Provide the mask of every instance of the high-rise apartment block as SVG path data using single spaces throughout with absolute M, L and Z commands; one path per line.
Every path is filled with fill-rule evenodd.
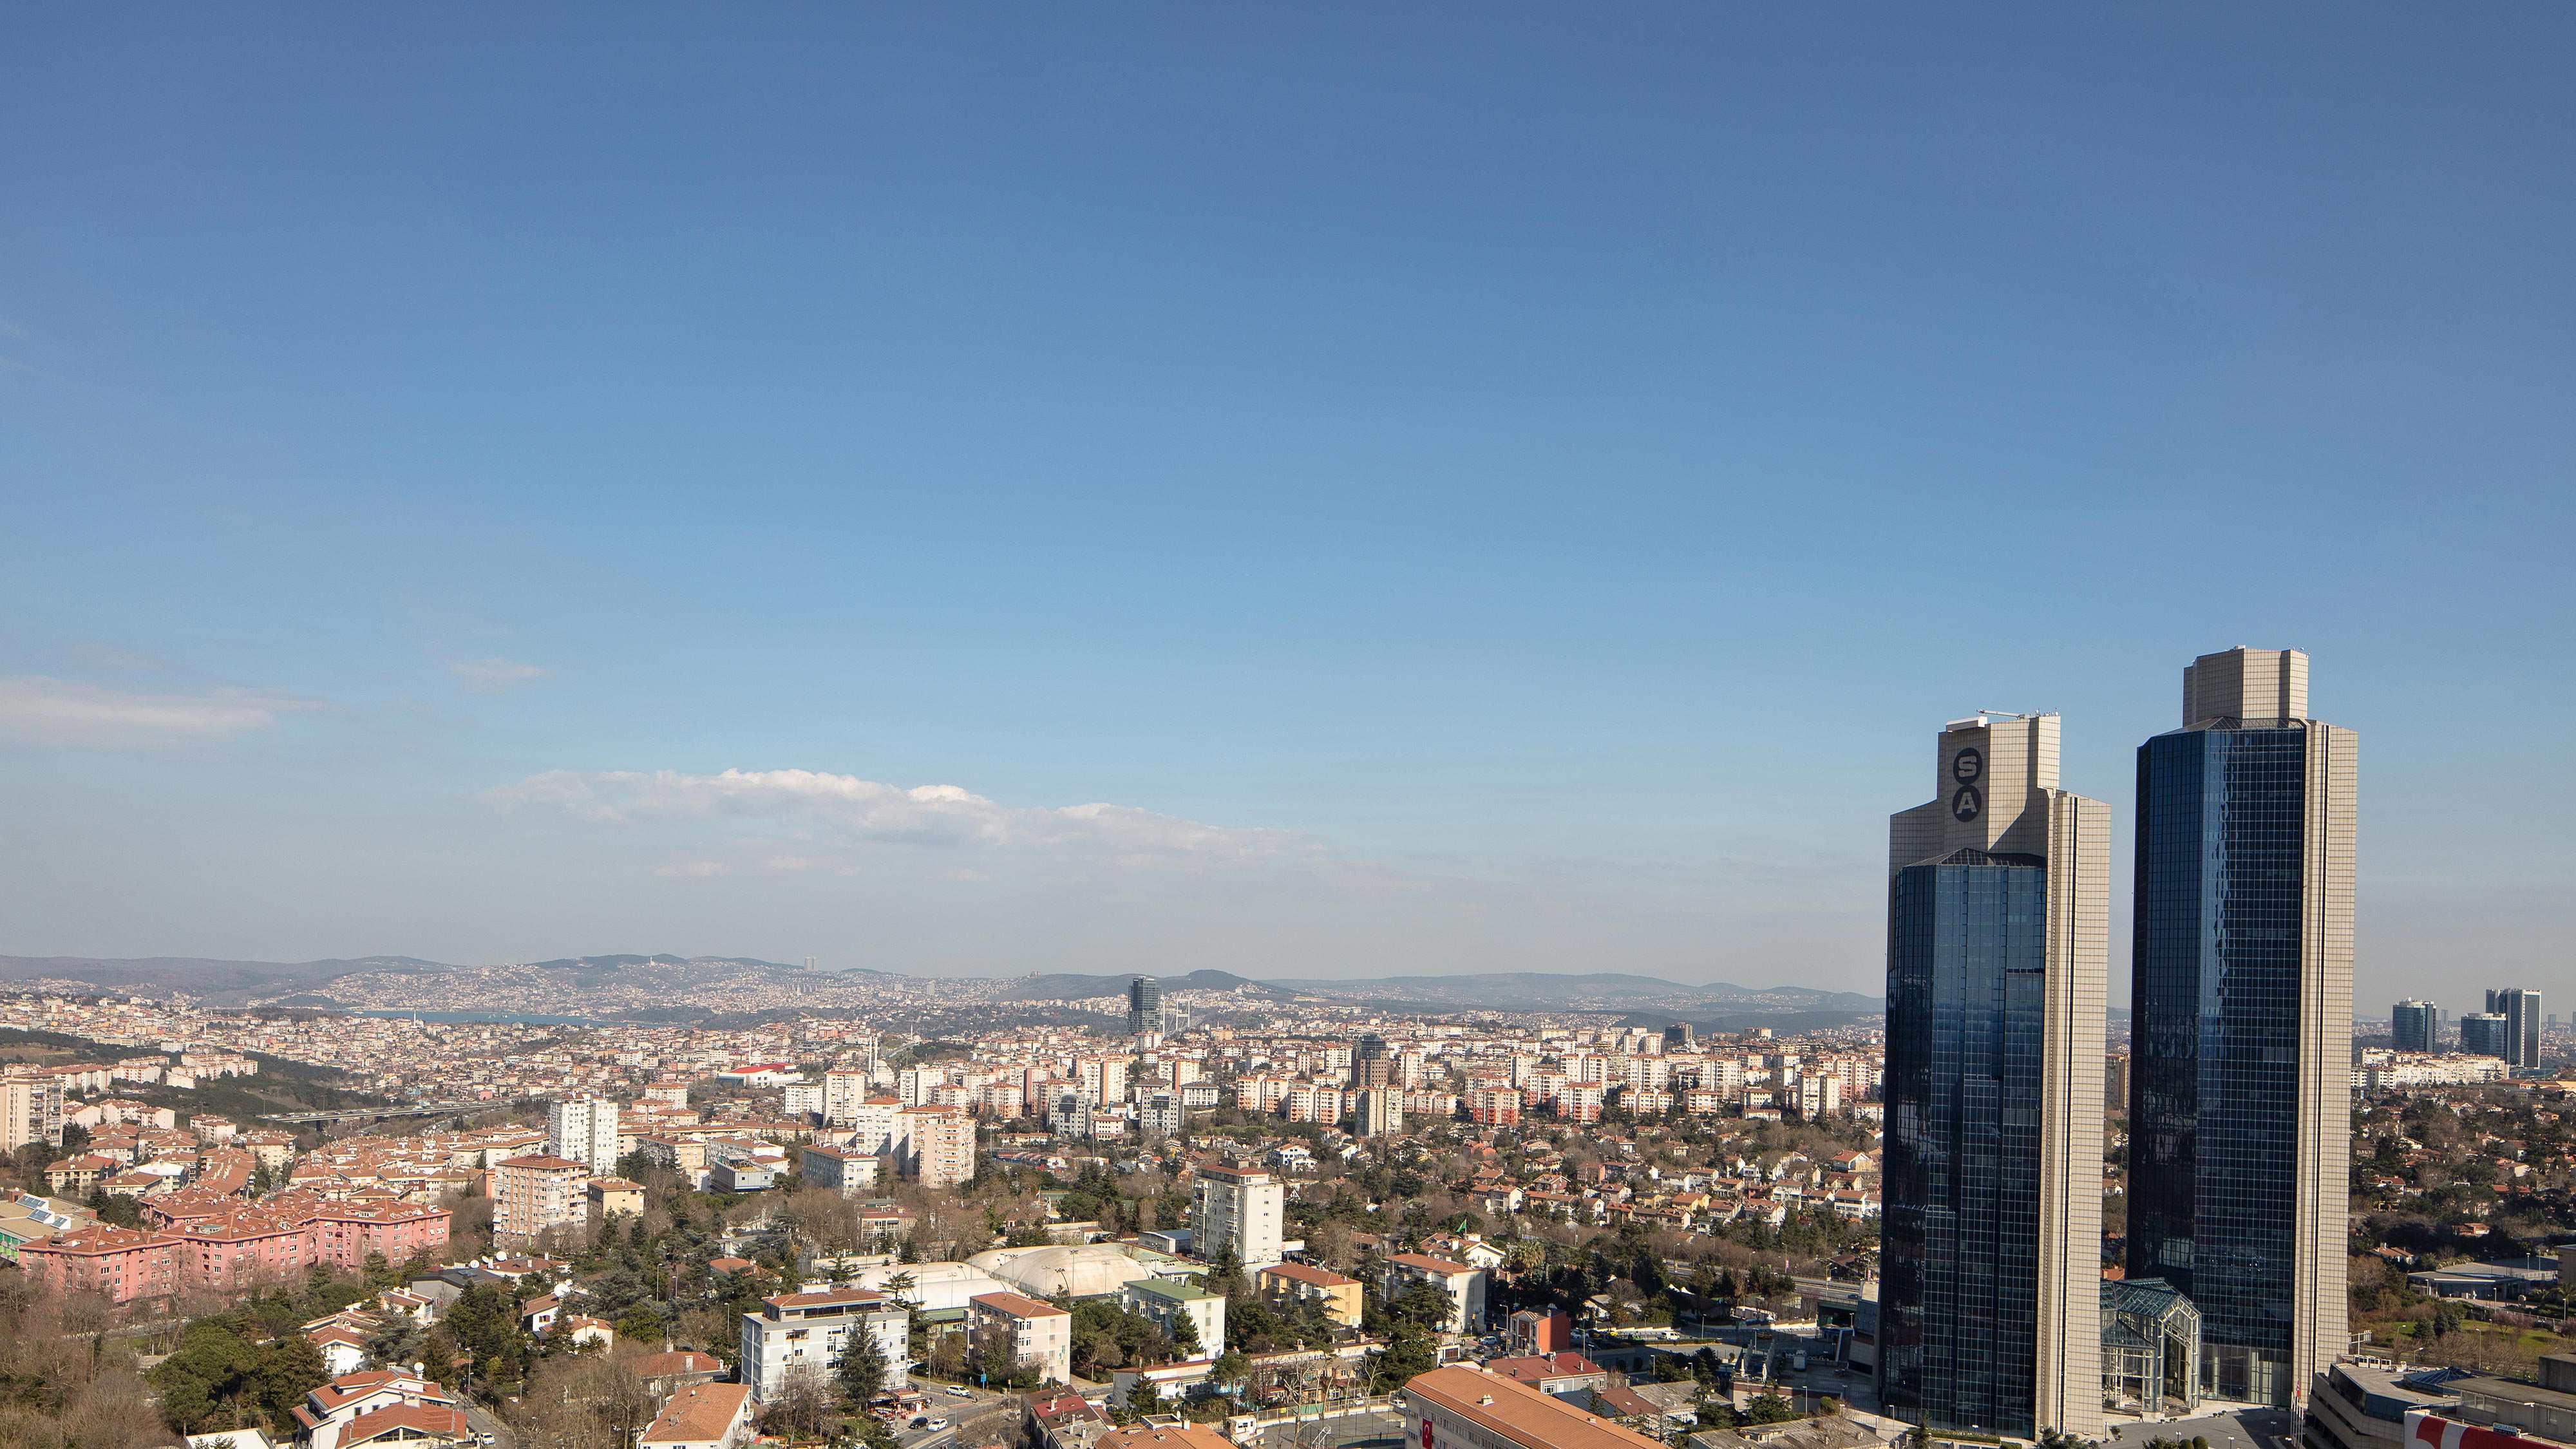
M 2395 1051 L 2434 1052 L 2440 1011 L 2435 1003 L 2418 999 L 2408 999 L 2396 1003 L 2392 1009 L 2392 1036 Z
M 61 1080 L 50 1076 L 23 1075 L 0 1078 L 0 1153 L 39 1142 L 59 1147 L 63 1138 L 64 1096 Z
M 2540 1065 L 2540 1048 L 2543 1019 L 2541 991 L 2518 988 L 2486 991 L 2487 1011 L 2505 1017 L 2509 1048 L 2503 1058 L 2514 1068 L 2531 1068 Z
M 1161 1026 L 1160 990 L 1156 977 L 1138 976 L 1131 981 L 1129 989 L 1129 1025 L 1131 1034 L 1140 1036 L 1159 1030 Z
M 1885 1412 L 1934 1427 L 2029 1438 L 2051 1430 L 2101 1436 L 2099 1255 L 2108 937 L 2109 807 L 2058 788 L 2059 717 L 1982 714 L 1947 724 L 1936 746 L 1936 799 L 1891 817 L 1885 1161 L 1879 1377 Z
M 554 1156 L 578 1162 L 595 1174 L 612 1173 L 619 1158 L 619 1116 L 616 1102 L 600 1098 L 581 1098 L 567 1101 L 553 1101 L 548 1104 L 548 1152 Z
M 2308 658 L 2298 651 L 2236 649 L 2199 658 L 2184 670 L 2183 726 L 2139 747 L 2133 939 L 2131 1169 L 2127 1279 L 2163 1279 L 2190 1298 L 2202 1316 L 2204 1392 L 2229 1399 L 2295 1406 L 2348 1344 L 2346 1282 L 2356 749 L 2353 732 L 2308 717 Z
M 1210 1167 L 1200 1169 L 1193 1183 L 1192 1248 L 1202 1259 L 1212 1261 L 1228 1250 L 1234 1251 L 1247 1274 L 1283 1261 L 1284 1183 L 1261 1171 Z
M 551 1229 L 572 1227 L 586 1220 L 588 1205 L 586 1185 L 591 1174 L 578 1162 L 558 1156 L 538 1154 L 502 1160 L 491 1168 L 494 1232 L 502 1238 L 532 1240 Z
M 1356 1094 L 1355 1123 L 1357 1135 L 1364 1137 L 1377 1137 L 1399 1135 L 1405 1130 L 1402 1090 L 1391 1086 L 1379 1086 L 1364 1089 Z
M 974 1174 L 975 1122 L 963 1109 L 939 1107 L 906 1107 L 898 1113 L 896 1154 L 904 1175 L 927 1187 L 953 1187 L 965 1184 Z

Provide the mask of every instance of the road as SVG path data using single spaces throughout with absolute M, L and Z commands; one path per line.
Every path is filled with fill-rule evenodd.
M 1013 1442 L 1018 1438 L 1019 1400 L 1014 1396 L 969 1389 L 967 1398 L 951 1394 L 944 1385 L 921 1384 L 928 1400 L 927 1416 L 948 1421 L 946 1428 L 915 1430 L 907 1428 L 897 1430 L 897 1441 L 902 1449 L 947 1449 L 953 1445 L 969 1445 L 994 1441 Z M 981 1429 L 972 1437 L 963 1437 L 967 1432 Z

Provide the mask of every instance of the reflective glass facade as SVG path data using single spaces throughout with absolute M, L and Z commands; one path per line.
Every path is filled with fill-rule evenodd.
M 1944 1428 L 2033 1435 L 2040 1223 L 2041 1105 L 2046 936 L 2046 870 L 2037 858 L 1965 849 L 1897 871 L 1891 882 L 1886 1083 L 1887 1135 L 1883 1198 L 1880 1375 L 1886 1412 Z
M 2223 722 L 2151 738 L 2139 751 L 2132 1001 L 2132 1149 L 2127 1276 L 2165 1279 L 2189 1297 L 2202 1315 L 2204 1390 L 2220 1397 L 2286 1404 L 2295 1386 L 2290 1381 L 2298 1117 L 2306 730 L 2241 726 Z

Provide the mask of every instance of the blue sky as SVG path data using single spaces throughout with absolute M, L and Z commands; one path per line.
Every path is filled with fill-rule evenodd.
M 1885 815 L 1930 796 L 1933 731 L 1977 707 L 2063 710 L 2069 785 L 2128 809 L 2138 740 L 2177 723 L 2180 666 L 2236 642 L 2312 652 L 2315 712 L 2363 732 L 2361 1008 L 2416 990 L 2465 1006 L 2488 983 L 2571 990 L 2569 670 L 2576 14 L 2503 7 L 1790 8 L 606 7 L 25 12 L 0 50 L 0 681 L 0 952 L 509 960 L 616 950 L 730 952 L 927 972 L 1633 970 L 1679 978 L 1878 989 Z

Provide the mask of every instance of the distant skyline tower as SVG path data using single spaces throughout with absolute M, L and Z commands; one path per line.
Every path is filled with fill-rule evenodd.
M 2440 1011 L 2434 1003 L 2418 999 L 2408 999 L 2396 1003 L 2392 1009 L 2392 1032 L 2394 1049 L 2399 1051 L 2434 1052 Z
M 1159 984 L 1155 977 L 1139 976 L 1132 980 L 1129 989 L 1129 1022 L 1131 1035 L 1143 1035 L 1160 1029 L 1161 1021 Z
M 1949 723 L 1938 736 L 1936 799 L 1891 817 L 1886 1114 L 1879 1379 L 1884 1412 L 1939 1428 L 2030 1438 L 2052 1429 L 2096 1437 L 2105 1433 L 2100 1374 L 2100 1243 L 2110 811 L 2105 804 L 2058 789 L 2058 716 L 1983 714 Z
M 2536 989 L 2509 988 L 2486 991 L 2487 1011 L 2505 1016 L 2509 1050 L 2504 1057 L 2511 1066 L 2519 1068 L 2537 1067 L 2539 1063 L 2542 1021 L 2542 993 Z
M 2299 651 L 2236 649 L 2200 657 L 2183 671 L 2183 727 L 2147 740 L 2138 750 L 2132 1017 L 2131 1187 L 2126 1277 L 2168 1279 L 2202 1314 L 2204 1392 L 2287 1407 L 2304 1403 L 2314 1378 L 2348 1347 L 2346 1268 L 2356 771 L 2356 736 L 2308 717 L 2307 657 Z
M 2514 1047 L 2507 1016 L 2496 1012 L 2467 1013 L 2458 1018 L 2461 1051 L 2466 1054 L 2496 1058 L 2511 1063 Z

